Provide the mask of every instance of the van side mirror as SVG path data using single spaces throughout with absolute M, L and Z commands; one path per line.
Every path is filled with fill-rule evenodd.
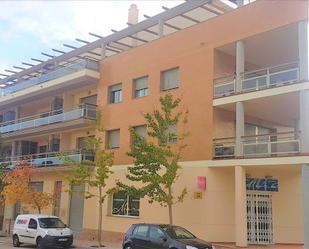
M 162 241 L 165 242 L 167 241 L 167 238 L 165 236 L 161 236 Z

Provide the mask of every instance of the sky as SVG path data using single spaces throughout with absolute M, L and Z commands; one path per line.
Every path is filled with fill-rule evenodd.
M 16 1 L 12 0 L 0 0 L 0 73 L 9 74 L 4 69 L 18 70 L 12 68 L 12 66 L 24 66 L 20 63 L 25 62 L 36 64 L 31 58 L 46 60 L 49 58 L 40 54 L 43 52 L 54 55 L 60 55 L 50 49 L 54 48 L 69 52 L 71 50 L 62 46 L 65 43 L 75 46 L 85 45 L 74 40 L 79 38 L 91 41 L 96 39 L 88 34 L 90 32 L 105 36 L 111 33 L 111 29 L 119 30 L 126 27 L 128 11 L 131 4 L 137 4 L 139 11 L 139 20 L 144 20 L 143 14 L 152 16 L 163 11 L 161 6 L 172 7 L 180 4 L 185 1 L 179 0 L 149 0 L 139 1 L 133 0 L 129 1 L 119 0 L 86 0 L 82 1 L 72 0 L 67 1 L 63 0 L 37 0 L 33 1 L 21 0 Z

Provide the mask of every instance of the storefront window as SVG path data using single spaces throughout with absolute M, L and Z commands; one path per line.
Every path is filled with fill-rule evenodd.
M 127 216 L 131 216 L 138 217 L 139 215 L 140 199 L 126 194 L 125 192 L 119 192 L 112 195 L 112 215 Z

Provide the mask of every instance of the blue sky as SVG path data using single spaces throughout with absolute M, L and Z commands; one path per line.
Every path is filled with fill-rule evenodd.
M 9 69 L 13 70 L 12 66 L 22 66 L 21 62 L 36 63 L 29 58 L 48 59 L 40 53 L 43 52 L 56 55 L 58 53 L 52 52 L 51 48 L 57 48 L 66 51 L 70 50 L 62 46 L 63 43 L 80 46 L 81 44 L 75 41 L 75 38 L 81 38 L 90 41 L 95 39 L 87 34 L 93 32 L 102 35 L 107 35 L 111 33 L 110 29 L 114 29 L 119 30 L 126 27 L 127 19 L 127 10 L 133 2 L 138 5 L 140 16 L 140 20 L 143 20 L 143 13 L 151 16 L 163 11 L 161 6 L 173 7 L 183 2 L 176 0 L 160 0 L 154 1 L 150 0 L 138 1 L 134 0 L 130 1 L 117 0 L 109 1 L 105 0 L 87 1 L 48 1 L 44 0 L 28 1 L 22 0 L 16 1 L 8 0 L 6 1 L 0 0 L 0 73 L 6 73 L 3 69 Z

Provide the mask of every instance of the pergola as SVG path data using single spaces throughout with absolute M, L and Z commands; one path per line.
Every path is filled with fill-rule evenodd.
M 52 49 L 56 54 L 54 55 L 42 52 L 41 54 L 47 57 L 47 60 L 32 58 L 30 59 L 38 64 L 22 62 L 23 66 L 13 66 L 14 70 L 5 69 L 5 73 L 0 73 L 0 87 L 5 88 L 12 85 L 41 75 L 47 73 L 60 67 L 64 67 L 69 64 L 82 59 L 87 59 L 99 61 L 105 58 L 150 42 L 161 37 L 166 36 L 202 22 L 236 8 L 232 1 L 226 0 L 188 0 L 183 3 L 171 9 L 163 6 L 163 12 L 152 17 L 144 15 L 145 19 L 137 24 L 126 23 L 129 25 L 125 29 L 118 31 L 112 29 L 113 33 L 105 37 L 92 33 L 88 33 L 97 39 L 92 42 L 76 38 L 76 40 L 84 45 L 79 47 L 68 44 L 63 44 L 66 50 Z

